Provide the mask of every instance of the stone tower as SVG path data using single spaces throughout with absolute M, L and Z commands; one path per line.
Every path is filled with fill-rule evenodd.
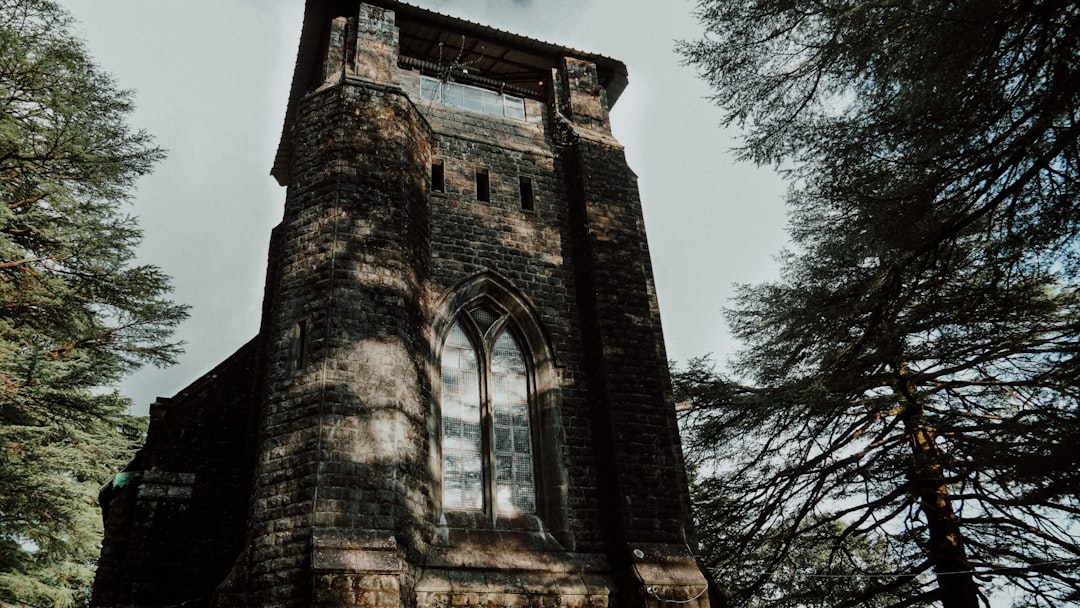
M 608 113 L 628 81 L 623 63 L 389 1 L 309 0 L 284 127 L 272 173 L 287 190 L 283 220 L 272 235 L 261 331 L 248 345 L 176 396 L 153 404 L 147 446 L 101 495 L 107 532 L 94 593 L 95 606 L 212 606 L 429 608 L 709 605 L 706 579 L 693 557 L 687 488 L 635 175 L 610 131 Z

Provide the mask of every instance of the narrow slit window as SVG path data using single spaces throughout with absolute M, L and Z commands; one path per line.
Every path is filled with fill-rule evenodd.
M 490 187 L 489 174 L 487 168 L 478 167 L 476 170 L 476 197 L 478 201 L 486 202 L 490 202 Z
M 531 178 L 522 176 L 519 180 L 520 203 L 523 210 L 531 211 L 535 209 L 533 187 Z
M 445 176 L 443 160 L 441 159 L 436 159 L 432 161 L 431 170 L 431 190 L 434 192 L 445 192 Z
M 293 366 L 293 370 L 300 370 L 304 367 L 305 363 L 307 344 L 307 321 L 301 320 L 294 326 L 291 337 L 291 357 Z

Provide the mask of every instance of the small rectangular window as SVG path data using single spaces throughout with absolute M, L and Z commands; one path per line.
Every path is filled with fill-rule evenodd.
M 519 177 L 519 188 L 521 209 L 530 211 L 534 209 L 534 198 L 532 180 L 528 177 L 521 176 L 523 177 Z
M 478 201 L 486 202 L 490 201 L 490 187 L 488 169 L 479 166 L 476 170 L 476 197 Z
M 525 113 L 524 100 L 520 98 L 509 96 L 504 96 L 504 115 L 508 118 L 523 120 L 525 119 Z
M 431 191 L 436 192 L 445 192 L 445 182 L 444 165 L 442 159 L 436 159 L 432 161 L 431 170 Z

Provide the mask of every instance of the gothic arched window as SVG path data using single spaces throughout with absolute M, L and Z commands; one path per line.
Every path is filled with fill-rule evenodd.
M 444 510 L 483 511 L 493 516 L 511 516 L 536 513 L 537 508 L 530 397 L 533 383 L 526 355 L 514 333 L 509 315 L 495 313 L 481 305 L 458 316 L 443 342 L 440 367 L 442 502 Z

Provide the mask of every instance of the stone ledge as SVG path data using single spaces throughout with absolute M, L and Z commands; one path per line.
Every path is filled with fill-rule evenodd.
M 312 537 L 312 570 L 317 572 L 380 573 L 400 573 L 404 568 L 404 563 L 400 555 L 396 540 L 391 532 L 379 530 L 344 530 L 332 529 L 314 529 Z
M 607 572 L 609 568 L 605 556 L 598 554 L 582 554 L 562 552 L 546 552 L 514 549 L 501 544 L 488 547 L 474 546 L 470 547 L 450 548 L 435 547 L 427 555 L 427 566 L 442 568 L 461 568 L 477 570 L 507 570 L 527 572 L 561 573 L 580 572 Z
M 614 584 L 608 575 L 592 572 L 570 571 L 563 572 L 506 570 L 513 562 L 505 562 L 502 570 L 488 569 L 457 569 L 427 568 L 416 585 L 416 594 L 497 594 L 543 596 L 607 596 L 611 594 Z

